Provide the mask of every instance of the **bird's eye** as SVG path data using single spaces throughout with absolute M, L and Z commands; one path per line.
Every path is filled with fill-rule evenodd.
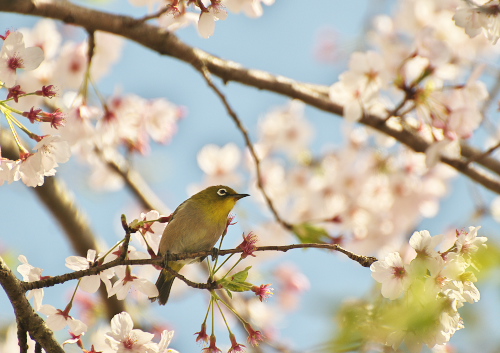
M 223 196 L 227 195 L 227 190 L 223 188 L 222 188 L 218 190 L 217 193 L 219 196 Z

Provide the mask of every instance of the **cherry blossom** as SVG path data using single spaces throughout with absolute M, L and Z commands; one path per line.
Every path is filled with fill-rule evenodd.
M 197 334 L 196 341 L 198 343 L 203 343 L 201 342 L 208 343 L 210 338 L 209 337 L 206 330 L 206 322 L 203 322 L 201 326 L 201 327 L 200 331 L 195 333 L 196 336 Z
M 214 144 L 205 145 L 199 152 L 197 156 L 198 165 L 206 175 L 206 180 L 203 185 L 214 185 L 218 184 L 229 185 L 237 185 L 241 183 L 242 179 L 241 175 L 236 172 L 240 164 L 241 158 L 241 152 L 235 143 L 229 143 L 221 147 Z
M 332 101 L 343 105 L 344 112 L 343 114 L 346 120 L 353 122 L 359 120 L 364 112 L 370 111 L 378 105 L 377 99 L 380 89 L 385 86 L 388 80 L 388 74 L 385 68 L 383 57 L 379 54 L 372 51 L 364 53 L 356 52 L 352 54 L 349 66 L 349 70 L 339 76 L 339 81 L 331 86 L 329 94 Z
M 267 285 L 254 286 L 250 289 L 259 297 L 259 299 L 261 302 L 267 299 L 273 295 L 273 288 L 270 288 L 271 284 L 265 284 Z
M 117 299 L 121 300 L 125 299 L 132 287 L 149 297 L 154 297 L 158 296 L 158 291 L 156 287 L 152 282 L 147 279 L 138 277 L 131 274 L 129 270 L 125 270 L 125 276 L 120 278 L 114 283 L 112 288 L 108 292 L 108 298 L 116 294 Z
M 182 28 L 192 25 L 197 26 L 199 18 L 198 14 L 190 12 L 187 12 L 180 16 L 178 16 L 175 12 L 171 11 L 164 14 L 159 18 L 159 25 L 164 28 L 170 31 L 175 31 Z
M 46 60 L 51 60 L 56 57 L 62 41 L 61 33 L 59 32 L 55 21 L 50 19 L 39 20 L 33 28 L 22 28 L 18 30 L 23 34 L 26 45 L 42 48 Z
M 259 130 L 261 143 L 271 150 L 275 150 L 284 151 L 291 156 L 295 156 L 304 151 L 313 138 L 313 131 L 311 125 L 305 117 L 305 104 L 297 100 L 292 100 L 287 105 L 276 108 L 267 113 L 265 117 L 259 122 Z
M 482 3 L 485 3 L 479 6 L 472 2 L 466 1 L 461 2 L 463 5 L 458 8 L 453 18 L 457 26 L 464 28 L 466 33 L 471 37 L 474 37 L 483 32 L 488 39 L 495 45 L 500 37 L 500 2 L 497 0 L 490 0 Z
M 133 329 L 133 322 L 131 316 L 127 312 L 123 312 L 114 316 L 111 321 L 111 331 L 104 333 L 104 342 L 98 346 L 105 352 L 132 353 L 178 353 L 178 351 L 171 348 L 168 348 L 174 335 L 174 331 L 164 330 L 161 333 L 160 343 L 156 343 L 152 341 L 154 334 L 138 329 Z
M 261 17 L 263 14 L 262 2 L 263 3 L 268 6 L 274 5 L 275 0 L 226 0 L 224 4 L 231 11 L 236 13 L 243 12 L 249 17 L 254 18 Z
M 11 183 L 14 181 L 19 179 L 18 176 L 18 162 L 3 158 L 0 157 L 0 187 L 5 182 Z
M 44 304 L 38 311 L 42 313 L 47 315 L 46 323 L 49 328 L 55 331 L 59 331 L 68 326 L 73 334 L 79 335 L 87 331 L 87 325 L 81 321 L 70 316 L 68 312 L 58 309 L 53 306 L 48 304 Z
M 159 343 L 158 344 L 158 353 L 177 353 L 179 352 L 173 349 L 169 348 L 168 348 L 174 335 L 174 331 L 172 331 L 164 330 L 161 334 L 161 338 Z
M 435 249 L 437 245 L 441 242 L 443 237 L 442 235 L 436 236 L 431 236 L 428 230 L 414 232 L 409 241 L 410 245 L 416 252 L 417 256 L 424 257 L 435 257 L 439 256 Z
M 23 263 L 17 267 L 17 271 L 23 276 L 23 280 L 27 282 L 32 282 L 40 280 L 44 278 L 42 275 L 43 269 L 32 266 L 24 255 L 19 255 L 18 260 Z M 34 296 L 34 307 L 37 311 L 41 308 L 44 295 L 44 288 L 39 288 L 41 289 L 36 289 L 29 291 L 27 298 L 29 299 Z
M 0 80 L 8 87 L 15 86 L 17 69 L 33 70 L 37 68 L 44 59 L 44 55 L 42 49 L 38 47 L 30 47 L 26 48 L 24 42 L 22 33 L 18 32 L 12 32 L 4 41 L 3 46 L 0 52 Z
M 225 20 L 227 17 L 227 12 L 220 6 L 215 6 L 211 5 L 207 11 L 202 11 L 198 23 L 198 31 L 200 35 L 204 38 L 209 38 L 214 34 L 215 30 L 215 22 L 219 20 Z
M 258 240 L 257 234 L 256 236 L 255 234 L 251 232 L 246 235 L 243 234 L 243 242 L 236 247 L 243 250 L 243 251 L 241 255 L 242 258 L 247 258 L 245 257 L 251 256 L 255 257 L 257 256 L 253 253 L 256 249 L 255 243 L 256 244 Z
M 231 347 L 228 352 L 229 353 L 245 352 L 245 345 L 241 344 L 238 343 L 234 334 L 232 332 L 230 335 Z
M 457 251 L 468 258 L 476 253 L 480 249 L 486 247 L 485 243 L 488 238 L 477 236 L 477 232 L 482 227 L 469 227 L 469 232 L 464 231 L 460 232 L 456 241 Z
M 23 159 L 22 163 L 18 164 L 19 175 L 16 180 L 20 178 L 28 186 L 32 186 L 33 187 L 43 185 L 44 181 L 44 176 L 50 176 L 55 174 L 55 169 L 60 163 L 64 163 L 68 161 L 70 157 L 70 151 L 68 143 L 57 136 L 52 135 L 42 138 L 33 148 L 37 152 L 28 155 Z
M 110 269 L 105 270 L 96 275 L 91 275 L 81 278 L 80 283 L 80 288 L 85 291 L 89 293 L 95 293 L 98 289 L 102 280 L 106 287 L 110 289 L 111 285 L 110 277 L 111 279 L 114 275 L 114 271 L 111 267 Z M 87 257 L 85 258 L 78 256 L 71 256 L 66 259 L 66 267 L 67 267 L 76 271 L 88 269 L 93 265 L 96 260 L 96 251 L 90 248 L 87 253 Z
M 431 236 L 428 231 L 415 232 L 410 240 L 410 244 L 417 252 L 417 257 L 413 258 L 409 264 L 405 264 L 397 252 L 389 254 L 386 258 L 371 265 L 372 275 L 377 281 L 382 283 L 382 296 L 393 300 L 384 304 L 384 312 L 393 313 L 379 322 L 380 327 L 387 327 L 386 331 L 382 330 L 375 334 L 384 344 L 389 345 L 396 349 L 404 342 L 411 352 L 419 352 L 424 344 L 431 348 L 436 345 L 440 345 L 449 341 L 456 331 L 464 327 L 461 317 L 458 311 L 466 302 L 473 303 L 480 299 L 480 294 L 474 284 L 477 280 L 474 274 L 468 253 L 461 251 L 460 243 L 466 238 L 473 242 L 479 238 L 484 238 L 477 241 L 479 245 L 484 247 L 485 237 L 477 237 L 478 228 L 470 227 L 470 232 L 457 233 L 455 244 L 444 253 L 439 253 L 435 249 L 443 240 L 442 236 Z M 428 320 L 428 324 L 415 324 L 415 320 Z M 425 314 L 417 312 L 425 307 Z M 399 280 L 404 277 L 405 283 Z M 472 252 L 477 251 L 472 247 Z
M 213 334 L 210 335 L 209 346 L 207 347 L 202 349 L 202 352 L 205 353 L 222 353 L 222 352 L 216 345 L 216 336 Z
M 158 253 L 159 244 L 160 242 L 161 236 L 166 225 L 166 223 L 154 222 L 147 222 L 148 221 L 157 220 L 162 217 L 157 210 L 152 210 L 148 212 L 140 214 L 140 222 L 146 222 L 144 226 L 140 228 L 140 232 L 135 233 L 140 244 L 146 247 L 145 240 L 149 246 L 154 253 Z M 135 221 L 139 222 L 139 220 Z
M 111 331 L 106 333 L 106 343 L 112 348 L 114 352 L 121 353 L 129 352 L 140 353 L 158 353 L 158 345 L 152 341 L 154 334 L 143 331 L 139 329 L 133 329 L 133 320 L 127 312 L 123 312 L 114 316 L 111 321 Z
M 254 330 L 253 328 L 250 324 L 246 323 L 244 325 L 245 329 L 248 333 L 248 342 L 253 346 L 258 346 L 260 341 L 264 341 L 264 335 L 260 332 L 262 331 Z
M 389 299 L 395 299 L 401 296 L 401 294 L 410 286 L 410 278 L 407 267 L 403 262 L 399 253 L 396 252 L 389 254 L 382 260 L 380 260 L 371 265 L 372 277 L 377 281 L 383 285 L 381 291 L 383 296 Z

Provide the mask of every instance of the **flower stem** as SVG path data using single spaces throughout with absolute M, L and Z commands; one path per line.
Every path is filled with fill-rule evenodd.
M 230 272 L 241 262 L 243 258 L 241 256 L 236 263 L 232 266 L 230 270 L 228 270 L 226 274 L 225 274 L 221 280 L 225 279 Z
M 233 252 L 231 255 L 230 253 L 230 256 L 225 259 L 221 265 L 216 268 L 218 269 L 215 269 L 214 274 L 218 272 L 221 268 L 234 254 Z

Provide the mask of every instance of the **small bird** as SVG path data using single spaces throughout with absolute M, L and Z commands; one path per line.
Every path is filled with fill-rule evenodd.
M 159 254 L 164 257 L 168 250 L 172 254 L 188 253 L 212 250 L 226 228 L 229 213 L 233 208 L 238 200 L 250 195 L 236 193 L 231 187 L 220 185 L 209 187 L 192 196 L 177 207 L 163 233 L 159 247 Z M 165 305 L 168 299 L 175 276 L 163 268 L 156 283 L 159 293 L 158 297 L 149 298 L 152 302 L 158 300 L 160 305 Z M 178 272 L 186 264 L 192 263 L 198 260 L 168 261 L 169 267 Z

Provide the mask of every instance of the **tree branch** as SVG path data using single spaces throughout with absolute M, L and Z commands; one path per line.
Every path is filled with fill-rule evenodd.
M 64 353 L 63 349 L 54 337 L 52 332 L 46 325 L 44 321 L 39 315 L 35 313 L 27 299 L 25 293 L 23 286 L 23 282 L 18 279 L 7 266 L 2 257 L 0 257 L 0 283 L 7 295 L 14 309 L 18 326 L 18 334 L 21 335 L 24 330 L 28 332 L 32 338 L 44 348 L 46 352 L 55 353 Z M 21 349 L 26 349 L 25 333 L 23 338 L 19 337 L 20 341 Z
M 34 282 L 21 282 L 25 291 L 53 286 L 57 284 L 65 283 L 70 280 L 77 279 L 91 275 L 96 275 L 103 271 L 117 266 L 126 265 L 153 265 L 166 268 L 164 259 L 159 257 L 154 259 L 121 260 L 118 258 L 112 261 L 86 269 L 52 277 Z M 336 244 L 312 243 L 306 243 L 304 244 L 295 244 L 280 246 L 268 246 L 256 247 L 254 251 L 275 251 L 286 252 L 293 249 L 312 248 L 324 249 L 338 251 L 344 254 L 364 267 L 370 267 L 374 262 L 378 261 L 377 258 L 368 256 L 358 255 L 347 250 Z M 169 254 L 169 261 L 176 261 L 206 257 L 212 255 L 212 251 L 201 251 L 201 252 L 177 254 Z M 219 250 L 217 254 L 221 256 L 225 255 L 245 252 L 243 249 L 236 248 L 232 249 Z M 175 275 L 182 280 L 186 278 L 176 273 Z M 190 281 L 186 284 L 190 285 Z

